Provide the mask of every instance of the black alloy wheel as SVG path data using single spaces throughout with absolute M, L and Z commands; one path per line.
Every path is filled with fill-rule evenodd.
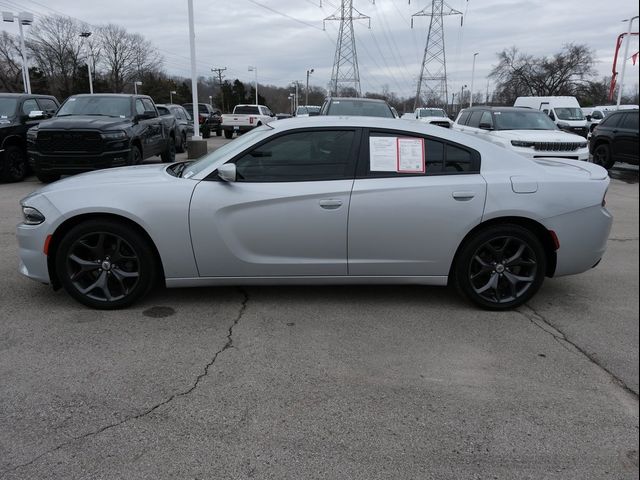
M 0 159 L 0 180 L 6 182 L 17 182 L 22 180 L 26 177 L 28 170 L 27 160 L 24 151 L 18 146 L 12 145 L 6 147 L 4 153 L 0 153 L 4 157 Z
M 602 144 L 597 145 L 594 151 L 593 156 L 593 162 L 607 169 L 612 168 L 615 162 L 611 157 L 611 151 L 609 145 L 605 143 L 600 143 Z
M 522 305 L 534 295 L 540 287 L 544 279 L 546 268 L 546 256 L 540 240 L 528 230 L 517 225 L 506 225 L 489 227 L 470 240 L 460 252 L 454 274 L 458 287 L 467 298 L 484 308 L 496 310 L 506 310 Z
M 154 281 L 156 269 L 153 254 L 146 240 L 133 229 L 112 221 L 91 220 L 74 227 L 64 236 L 56 253 L 56 272 L 66 291 L 77 300 L 87 306 L 100 309 L 114 309 L 126 307 L 148 292 Z

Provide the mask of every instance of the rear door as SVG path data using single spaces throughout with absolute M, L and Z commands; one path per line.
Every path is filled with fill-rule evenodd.
M 348 248 L 349 276 L 447 276 L 456 249 L 467 232 L 481 221 L 486 195 L 486 184 L 480 173 L 480 154 L 461 145 L 446 142 L 438 138 L 387 130 L 371 130 L 366 134 L 362 144 L 357 173 L 349 209 Z
M 613 137 L 614 135 L 613 143 L 614 157 L 622 161 L 632 162 L 638 164 L 638 148 L 639 126 L 639 115 L 638 111 L 631 111 L 624 114 L 624 116 L 619 122 L 617 132 L 614 130 Z
M 360 130 L 345 128 L 326 128 L 288 131 L 268 139 L 231 160 L 237 166 L 237 181 L 227 183 L 214 178 L 200 182 L 194 191 L 190 211 L 190 221 L 193 247 L 200 276 L 215 277 L 347 276 L 347 221 L 350 195 L 354 180 L 354 174 Z

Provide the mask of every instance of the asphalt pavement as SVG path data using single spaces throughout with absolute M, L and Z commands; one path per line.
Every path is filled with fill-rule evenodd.
M 466 303 L 451 289 L 413 286 L 205 288 L 157 291 L 127 311 L 90 311 L 64 294 L 19 276 L 15 228 L 20 219 L 18 200 L 40 186 L 34 178 L 18 184 L 0 184 L 0 479 L 625 479 L 638 478 L 638 173 L 616 175 L 607 194 L 608 206 L 615 218 L 606 256 L 596 269 L 575 277 L 547 279 L 541 291 L 526 307 L 507 313 L 482 312 Z M 213 148 L 225 141 L 214 137 L 208 141 Z

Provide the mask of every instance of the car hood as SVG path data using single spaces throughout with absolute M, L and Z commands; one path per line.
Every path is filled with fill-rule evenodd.
M 557 130 L 491 130 L 491 135 L 511 140 L 517 140 L 537 142 L 585 142 L 584 138 L 578 135 Z
M 152 165 L 141 165 L 128 167 L 112 168 L 93 171 L 67 177 L 43 187 L 36 192 L 45 195 L 54 192 L 82 189 L 90 190 L 110 185 L 117 185 L 119 189 L 124 186 L 130 186 L 134 189 L 136 185 L 155 183 L 171 180 L 176 178 L 166 172 L 168 164 L 156 164 Z
M 131 119 L 126 118 L 102 116 L 73 115 L 68 117 L 55 117 L 49 120 L 44 121 L 39 124 L 39 130 L 60 130 L 83 129 L 112 130 L 120 128 L 125 128 L 132 123 Z

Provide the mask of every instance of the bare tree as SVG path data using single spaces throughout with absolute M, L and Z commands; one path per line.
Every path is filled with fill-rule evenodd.
M 582 86 L 586 85 L 595 72 L 593 67 L 594 61 L 593 51 L 586 45 L 567 44 L 563 47 L 562 51 L 550 57 L 537 57 L 519 52 L 515 46 L 498 53 L 498 63 L 489 75 L 497 80 L 496 96 L 506 103 L 512 103 L 517 96 L 536 96 L 575 95 Z
M 150 72 L 161 71 L 162 59 L 153 45 L 141 35 L 129 33 L 123 28 L 114 24 L 110 24 L 100 28 L 101 61 L 106 71 L 105 73 L 113 92 L 123 92 L 130 83 Z
M 18 45 L 18 40 L 16 36 L 8 34 L 4 30 L 0 36 L 0 64 L 3 66 L 0 69 L 0 90 L 6 92 L 20 92 L 24 91 L 21 72 L 22 66 L 22 60 Z
M 39 20 L 31 31 L 30 36 L 26 43 L 35 64 L 46 78 L 52 94 L 62 98 L 75 93 L 79 67 L 83 56 L 80 33 L 87 29 L 85 25 L 71 18 L 62 16 L 48 16 Z

